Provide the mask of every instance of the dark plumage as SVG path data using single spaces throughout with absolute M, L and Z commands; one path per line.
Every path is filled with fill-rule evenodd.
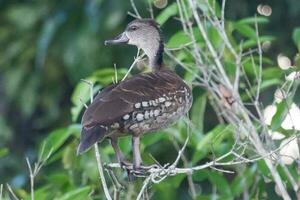
M 173 71 L 162 66 L 163 41 L 160 30 L 155 21 L 148 19 L 140 19 L 132 22 L 128 25 L 124 33 L 123 33 L 113 40 L 107 41 L 106 44 L 111 44 L 126 43 L 135 45 L 143 49 L 149 59 L 150 65 L 152 72 L 139 74 L 113 85 L 108 86 L 97 95 L 93 102 L 85 111 L 82 120 L 82 127 L 81 140 L 78 149 L 78 153 L 82 153 L 88 149 L 94 144 L 101 141 L 106 138 L 110 138 L 118 160 L 122 164 L 127 163 L 117 144 L 117 138 L 123 136 L 132 135 L 133 151 L 133 160 L 134 168 L 137 169 L 141 166 L 141 159 L 139 151 L 139 139 L 143 134 L 155 131 L 166 127 L 175 122 L 191 108 L 192 98 L 191 90 L 179 76 Z

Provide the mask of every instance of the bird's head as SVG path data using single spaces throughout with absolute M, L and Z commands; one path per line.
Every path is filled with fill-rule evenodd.
M 123 43 L 137 46 L 137 47 L 142 49 L 149 58 L 150 66 L 155 68 L 161 66 L 162 62 L 162 55 L 164 46 L 163 45 L 163 38 L 160 29 L 158 25 L 154 20 L 150 19 L 136 19 L 128 24 L 124 32 L 119 35 L 113 39 L 105 41 L 105 45 L 116 44 L 121 44 Z

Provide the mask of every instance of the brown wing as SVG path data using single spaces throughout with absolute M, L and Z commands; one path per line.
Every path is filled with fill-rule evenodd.
M 139 102 L 151 100 L 160 97 L 165 94 L 171 91 L 174 91 L 182 85 L 182 81 L 173 71 L 169 70 L 158 70 L 160 71 L 147 73 L 137 75 L 131 78 L 121 82 L 117 85 L 112 86 L 108 89 L 103 90 L 95 99 L 93 103 L 89 106 L 85 112 L 83 117 L 82 122 L 83 127 L 91 127 L 97 124 L 108 126 L 112 124 L 121 120 L 123 116 L 134 111 L 134 105 Z
M 98 141 L 100 141 L 106 137 L 110 132 L 110 127 L 116 123 L 121 127 L 124 126 L 124 122 L 123 117 L 128 114 L 132 113 L 135 109 L 135 104 L 159 98 L 166 94 L 174 92 L 186 84 L 172 71 L 163 69 L 155 72 L 136 75 L 132 78 L 123 81 L 116 85 L 112 85 L 107 87 L 98 94 L 92 104 L 88 106 L 88 107 L 84 113 L 82 120 L 82 127 L 80 143 L 77 150 L 78 154 L 82 153 L 89 149 L 94 144 Z

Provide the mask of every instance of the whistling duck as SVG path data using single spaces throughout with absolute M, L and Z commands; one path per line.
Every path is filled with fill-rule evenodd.
M 192 93 L 189 87 L 174 71 L 167 68 L 163 65 L 163 59 L 164 45 L 161 31 L 157 23 L 151 19 L 136 19 L 127 25 L 126 30 L 114 39 L 105 41 L 105 45 L 112 44 L 119 44 L 123 43 L 137 46 L 142 49 L 149 59 L 149 65 L 152 72 L 138 74 L 124 80 L 116 84 L 113 84 L 103 89 L 95 98 L 85 111 L 82 120 L 82 127 L 80 143 L 77 150 L 79 155 L 84 152 L 97 142 L 100 142 L 106 138 L 110 139 L 118 161 L 122 165 L 126 165 L 125 157 L 118 146 L 117 138 L 123 136 L 132 136 L 133 159 L 133 169 L 137 170 L 141 169 L 142 160 L 140 154 L 139 146 L 140 142 L 140 137 L 146 133 L 153 132 L 160 129 L 166 128 L 188 112 L 192 103 Z

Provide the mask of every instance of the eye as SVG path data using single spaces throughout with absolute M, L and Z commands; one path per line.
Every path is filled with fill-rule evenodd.
M 131 26 L 127 29 L 130 31 L 134 31 L 138 29 L 138 27 L 134 25 L 132 26 Z

